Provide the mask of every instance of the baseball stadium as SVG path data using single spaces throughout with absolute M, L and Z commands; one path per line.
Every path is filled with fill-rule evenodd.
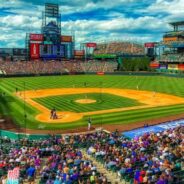
M 179 21 L 168 23 L 174 29 L 163 34 L 163 39 L 159 42 L 148 42 L 144 43 L 125 41 L 85 42 L 81 43 L 78 50 L 76 46 L 76 34 L 62 34 L 60 7 L 56 4 L 46 3 L 42 15 L 42 25 L 39 33 L 25 32 L 25 48 L 0 48 L 0 139 L 1 143 L 0 152 L 0 183 L 5 184 L 110 184 L 184 184 L 184 44 L 184 21 Z

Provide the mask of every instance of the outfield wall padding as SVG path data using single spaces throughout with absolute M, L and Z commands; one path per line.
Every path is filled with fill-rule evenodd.
M 28 138 L 30 140 L 37 140 L 44 139 L 48 139 L 52 136 L 51 135 L 45 134 L 33 134 L 31 135 L 27 134 L 17 133 L 9 131 L 4 130 L 0 130 L 0 137 L 7 137 L 11 139 L 18 140 L 24 138 Z M 60 135 L 55 135 L 58 137 L 60 137 Z
M 166 69 L 163 71 L 159 69 L 158 68 L 156 72 L 141 71 L 141 72 L 128 71 L 124 71 L 108 72 L 103 73 L 106 75 L 126 75 L 149 76 L 156 76 L 160 75 L 160 76 L 177 77 L 184 77 L 184 73 L 180 72 L 181 73 L 167 73 L 170 72 L 168 69 Z M 71 75 L 86 75 L 84 74 L 91 75 L 95 75 L 98 73 L 96 72 L 85 72 L 87 73 L 81 72 L 77 72 L 73 73 L 58 73 L 48 74 L 44 74 L 38 75 L 30 74 L 24 75 L 26 74 L 7 75 L 0 75 L 0 78 L 5 78 L 22 77 L 29 77 L 46 76 L 54 76 Z

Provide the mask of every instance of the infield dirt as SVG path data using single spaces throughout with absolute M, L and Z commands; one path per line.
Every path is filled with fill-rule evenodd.
M 40 111 L 40 114 L 39 114 L 35 117 L 38 121 L 46 123 L 67 123 L 76 121 L 81 119 L 85 116 L 89 116 L 99 114 L 104 114 L 108 113 L 119 112 L 129 110 L 148 108 L 154 107 L 165 106 L 180 104 L 184 103 L 184 98 L 166 94 L 147 91 L 134 90 L 126 89 L 104 88 L 103 89 L 95 88 L 59 88 L 55 89 L 47 89 L 37 90 L 23 91 L 15 94 L 23 100 L 26 96 L 25 100 L 26 102 L 34 107 Z M 132 99 L 136 100 L 141 103 L 144 105 L 142 105 L 131 107 L 126 107 L 113 109 L 103 110 L 88 112 L 81 113 L 69 112 L 57 112 L 59 118 L 54 120 L 50 119 L 50 109 L 49 109 L 31 99 L 36 98 L 41 98 L 51 96 L 63 95 L 72 94 L 81 94 L 85 93 L 107 93 L 115 95 Z

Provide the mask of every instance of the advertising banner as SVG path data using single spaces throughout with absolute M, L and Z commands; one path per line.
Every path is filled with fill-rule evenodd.
M 97 72 L 97 75 L 104 75 L 106 73 L 102 72 Z
M 40 44 L 36 43 L 31 43 L 30 46 L 30 58 L 33 59 L 39 59 L 40 57 L 40 47 L 39 49 Z
M 95 48 L 97 47 L 97 44 L 95 43 L 86 43 L 86 47 Z
M 173 70 L 178 70 L 178 64 L 168 64 L 168 69 Z
M 30 41 L 43 41 L 43 35 L 41 34 L 30 34 Z
M 178 37 L 163 37 L 163 41 L 165 42 L 169 42 L 178 41 Z
M 115 59 L 116 58 L 116 54 L 94 54 L 94 58 L 97 59 L 101 58 L 104 59 Z
M 167 65 L 161 64 L 160 67 L 160 69 L 167 69 Z
M 159 63 L 150 63 L 150 67 L 153 68 L 159 68 Z
M 155 44 L 154 42 L 148 42 L 150 43 L 145 43 L 144 47 L 145 45 L 145 48 L 154 48 Z
M 84 56 L 85 55 L 85 51 L 83 50 L 75 50 L 74 53 L 75 56 Z
M 178 64 L 178 69 L 184 71 L 184 64 Z
M 61 42 L 72 42 L 72 36 L 61 36 Z
M 127 137 L 132 138 L 140 137 L 141 136 L 145 134 L 146 133 L 154 132 L 155 133 L 167 130 L 168 129 L 174 128 L 180 126 L 184 126 L 184 120 L 178 120 L 176 121 L 172 121 L 161 124 L 155 125 L 156 126 L 151 126 L 143 128 L 135 129 L 130 131 L 124 132 L 122 134 Z

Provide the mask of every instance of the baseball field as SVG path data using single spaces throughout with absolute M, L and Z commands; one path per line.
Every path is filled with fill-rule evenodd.
M 11 118 L 16 124 L 29 129 L 49 130 L 68 129 L 72 129 L 87 126 L 87 121 L 88 117 L 91 117 L 93 125 L 102 126 L 106 124 L 110 124 L 115 125 L 119 124 L 123 125 L 134 124 L 141 121 L 156 119 L 184 113 L 184 79 L 182 78 L 161 76 L 132 76 L 134 75 L 121 76 L 103 75 L 105 76 L 89 75 L 78 75 L 74 76 L 64 76 L 32 77 L 10 78 L 4 78 L 0 79 L 0 89 L 1 93 L 0 102 L 0 114 Z M 56 109 L 58 118 L 54 120 L 50 118 L 50 111 L 54 108 Z

